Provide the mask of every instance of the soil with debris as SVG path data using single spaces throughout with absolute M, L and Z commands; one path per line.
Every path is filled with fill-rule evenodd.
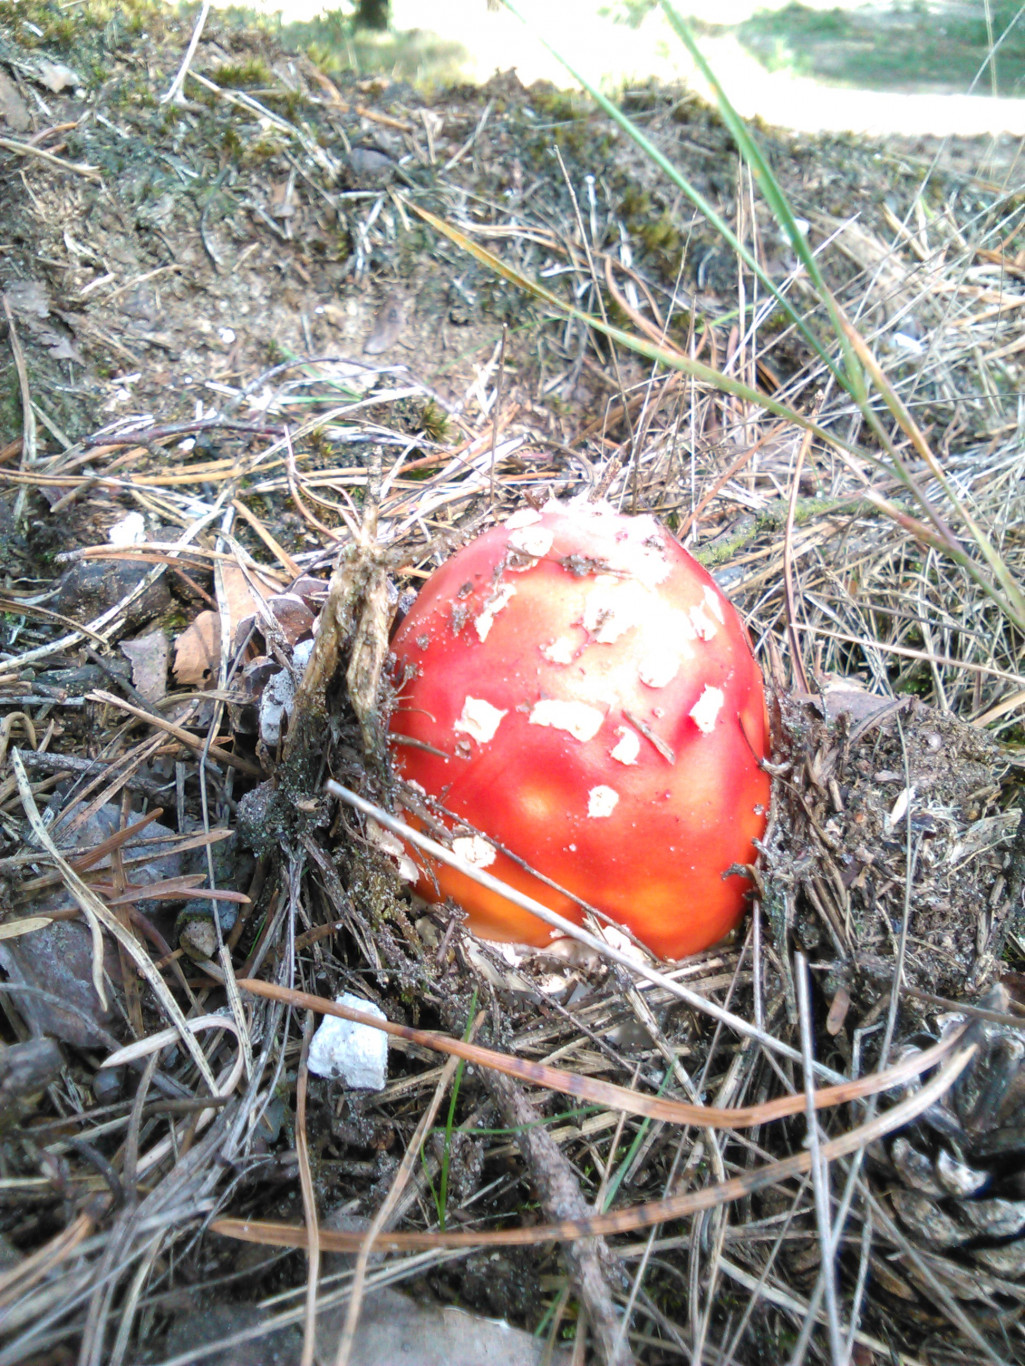
M 765 961 L 755 972 L 740 940 L 685 964 L 678 975 L 703 995 L 796 1043 L 792 950 L 810 957 L 824 1061 L 844 1071 L 900 995 L 904 1033 L 1002 978 L 1013 995 L 1023 867 L 1013 699 L 1021 643 L 981 599 L 968 632 L 956 612 L 968 589 L 895 533 L 838 466 L 810 460 L 787 519 L 796 438 L 693 395 L 665 373 L 649 393 L 647 361 L 609 347 L 515 282 L 517 272 L 741 375 L 798 392 L 810 373 L 809 345 L 766 309 L 759 357 L 746 356 L 735 321 L 746 287 L 734 255 L 617 127 L 582 99 L 499 75 L 484 88 L 431 91 L 330 71 L 221 16 L 209 20 L 178 99 L 166 100 L 191 30 L 164 12 L 0 4 L 0 278 L 5 308 L 0 475 L 4 920 L 53 919 L 0 937 L 5 1052 L 0 1053 L 0 1316 L 1 1363 L 165 1359 L 238 1339 L 262 1362 L 300 1360 L 307 1259 L 299 1250 L 208 1233 L 213 1216 L 303 1224 L 316 1206 L 326 1228 L 364 1230 L 387 1196 L 441 1073 L 423 1042 L 393 1052 L 382 1097 L 308 1076 L 303 1041 L 270 1004 L 239 1053 L 193 1050 L 104 1058 L 168 1025 L 139 982 L 144 955 L 188 1014 L 241 1011 L 206 968 L 228 954 L 240 979 L 296 961 L 295 985 L 326 997 L 353 990 L 400 1024 L 474 1036 L 492 1048 L 624 1084 L 738 1105 L 779 1085 L 764 1059 L 738 1081 L 733 1049 L 661 987 L 642 991 L 596 960 L 515 959 L 415 904 L 353 814 L 330 807 L 319 789 L 324 764 L 345 785 L 386 802 L 389 779 L 375 746 L 378 673 L 330 679 L 304 733 L 290 732 L 287 664 L 328 600 L 339 540 L 349 545 L 337 664 L 383 638 L 396 600 L 469 531 L 521 498 L 596 486 L 611 469 L 619 498 L 659 512 L 699 552 L 750 619 L 775 695 L 776 800 L 760 878 Z M 761 129 L 762 145 L 844 299 L 862 301 L 859 323 L 902 377 L 934 336 L 945 349 L 914 375 L 915 410 L 974 499 L 1015 500 L 1007 414 L 1022 375 L 1007 313 L 993 316 L 985 377 L 934 255 L 959 251 L 959 223 L 1006 224 L 1020 211 L 1012 147 L 800 139 Z M 642 1285 L 633 1279 L 644 1246 L 581 1241 L 567 1263 L 553 1245 L 433 1254 L 404 1267 L 402 1293 L 373 1280 L 351 1361 L 464 1360 L 466 1329 L 446 1306 L 473 1311 L 472 1360 L 557 1360 L 575 1325 L 588 1324 L 604 1360 L 669 1361 L 704 1334 L 746 1360 L 787 1358 L 803 1315 L 784 1285 L 738 1326 L 732 1305 L 765 1271 L 763 1229 L 746 1236 L 717 1209 L 653 1255 Z M 523 1100 L 473 1069 L 457 1085 L 459 1126 L 436 1119 L 389 1226 L 488 1226 L 576 1219 L 607 1198 L 633 1204 L 743 1169 L 752 1151 L 630 1121 L 549 1091 Z M 623 106 L 730 224 L 744 220 L 770 273 L 806 290 L 781 229 L 751 200 L 730 134 L 685 91 L 628 91 Z M 821 629 L 811 687 L 786 701 L 783 527 L 801 571 L 806 628 Z M 317 1328 L 316 1360 L 335 1360 L 353 1262 L 323 1243 L 329 1298 Z M 918 1350 L 916 1333 L 868 1301 L 861 1348 Z M 104 934 L 59 894 L 72 877 L 92 879 Z M 222 650 L 247 623 L 260 652 L 229 678 Z M 996 228 L 969 265 L 982 310 Z M 635 1284 L 632 1350 L 609 1328 Z M 731 462 L 756 439 L 762 463 L 730 480 Z M 242 897 L 189 901 L 205 876 Z M 1020 517 L 1005 515 L 1003 548 L 1020 555 Z M 1016 1311 L 1002 1309 L 998 1331 L 1020 1352 Z M 425 213 L 454 224 L 476 250 L 441 234 Z M 542 1136 L 529 1152 L 510 1136 L 535 1124 Z M 198 751 L 215 765 L 209 791 L 198 779 Z M 760 1154 L 783 1157 L 790 1139 L 774 1135 Z M 203 1068 L 221 1095 L 204 1108 Z M 124 833 L 157 804 L 160 822 Z

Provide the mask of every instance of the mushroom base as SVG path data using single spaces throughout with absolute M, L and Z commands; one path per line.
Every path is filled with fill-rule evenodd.
M 560 935 L 558 931 L 497 892 L 481 885 L 471 876 L 429 857 L 420 850 L 406 845 L 406 850 L 421 873 L 414 890 L 429 903 L 439 904 L 451 898 L 466 914 L 469 928 L 481 938 L 496 942 L 515 943 L 544 948 Z M 652 954 L 663 959 L 677 959 L 705 950 L 736 928 L 745 915 L 750 882 L 737 873 L 709 885 L 700 899 L 702 904 L 684 917 L 679 914 L 680 895 L 671 888 L 662 888 L 667 904 L 671 902 L 677 913 L 664 916 L 665 932 L 646 931 L 643 942 Z M 574 924 L 583 924 L 583 908 L 572 896 L 549 885 L 508 856 L 496 852 L 486 871 L 512 889 L 532 898 Z M 617 912 L 608 906 L 599 908 L 619 928 L 631 935 L 628 910 Z M 756 851 L 752 844 L 749 857 L 753 863 Z M 420 824 L 407 814 L 410 824 Z

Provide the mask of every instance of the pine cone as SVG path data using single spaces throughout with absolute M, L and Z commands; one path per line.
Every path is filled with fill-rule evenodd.
M 948 1093 L 909 1126 L 891 1136 L 871 1152 L 875 1173 L 882 1178 L 881 1203 L 909 1244 L 903 1249 L 879 1251 L 872 1262 L 878 1287 L 901 1300 L 923 1322 L 950 1322 L 949 1301 L 960 1302 L 967 1320 L 981 1330 L 998 1330 L 997 1346 L 1005 1357 L 1013 1340 L 1025 1351 L 1020 1323 L 1025 1307 L 1025 1033 L 1014 1027 L 976 1019 L 973 1028 L 980 1044 L 978 1053 Z M 1006 1013 L 1008 994 L 998 987 L 983 1002 L 985 1009 Z M 907 1046 L 906 1052 L 936 1040 L 923 1038 Z

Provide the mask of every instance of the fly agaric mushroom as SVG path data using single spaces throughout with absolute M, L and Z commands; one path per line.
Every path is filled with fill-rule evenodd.
M 429 578 L 392 640 L 398 701 L 389 726 L 397 771 L 441 810 L 455 853 L 578 924 L 583 916 L 577 896 L 628 928 L 657 955 L 674 958 L 709 947 L 739 922 L 749 881 L 731 867 L 752 862 L 766 822 L 770 780 L 761 765 L 769 747 L 763 684 L 744 626 L 709 574 L 650 516 L 623 517 L 605 504 L 549 502 L 542 510 L 522 509 L 460 550 Z M 544 946 L 554 933 L 542 921 L 461 873 L 410 849 L 419 870 L 417 889 L 431 902 L 450 896 L 466 910 L 471 928 L 483 937 Z

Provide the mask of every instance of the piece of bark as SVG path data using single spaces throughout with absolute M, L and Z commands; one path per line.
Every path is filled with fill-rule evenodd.
M 593 1215 L 594 1211 L 584 1199 L 572 1167 L 542 1122 L 539 1114 L 512 1079 L 483 1067 L 479 1074 L 501 1113 L 504 1125 L 512 1130 L 540 1195 L 546 1219 L 552 1222 L 583 1219 Z M 600 1360 L 607 1366 L 634 1366 L 634 1359 L 603 1266 L 612 1260 L 604 1238 L 584 1238 L 563 1244 L 564 1255 L 588 1316 L 598 1347 Z

